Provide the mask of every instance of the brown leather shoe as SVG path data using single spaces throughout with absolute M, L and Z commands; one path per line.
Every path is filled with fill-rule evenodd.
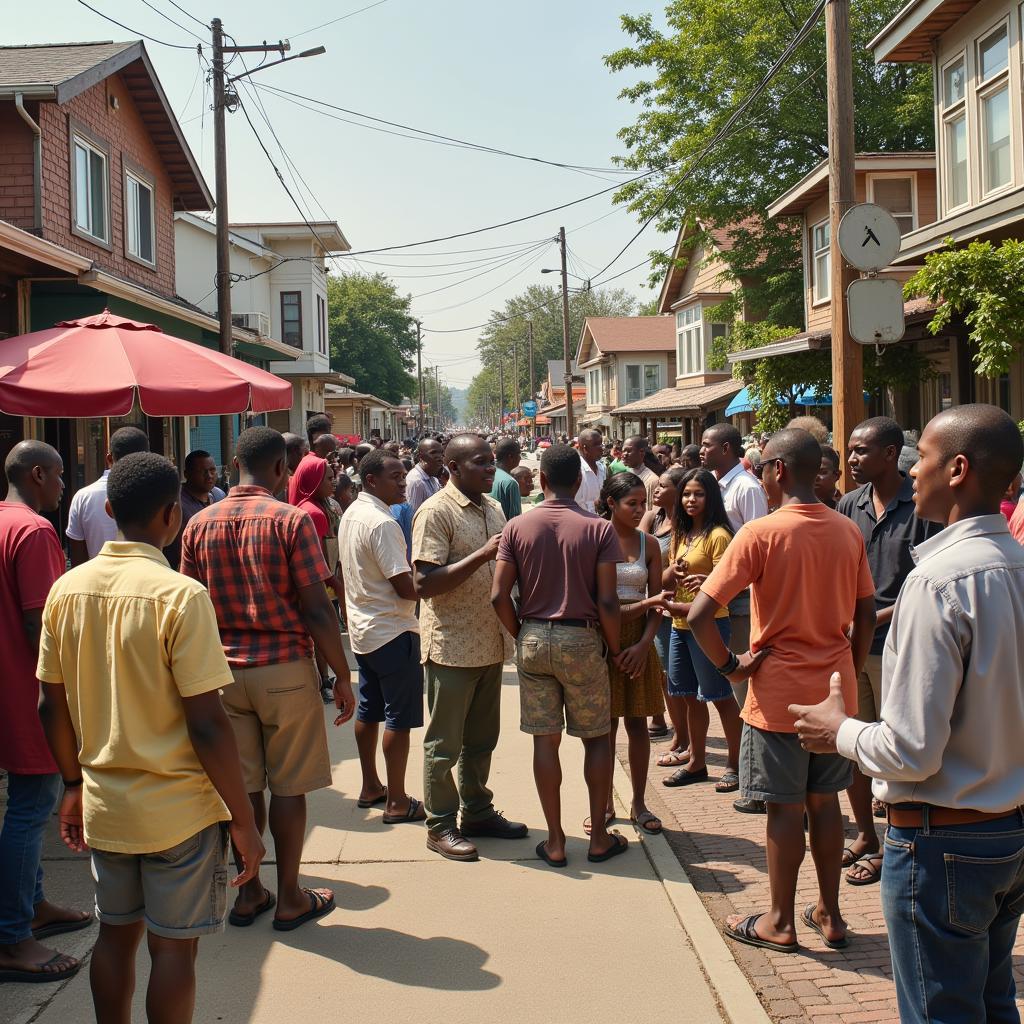
M 504 839 L 520 839 L 528 836 L 528 826 L 524 823 L 508 821 L 500 812 L 496 812 L 490 818 L 474 822 L 463 820 L 462 825 L 462 831 L 464 835 L 474 837 L 484 837 Z
M 454 826 L 446 826 L 439 829 L 428 831 L 426 844 L 428 849 L 439 854 L 447 859 L 458 861 L 475 861 L 479 859 L 477 848 L 463 836 L 462 832 Z

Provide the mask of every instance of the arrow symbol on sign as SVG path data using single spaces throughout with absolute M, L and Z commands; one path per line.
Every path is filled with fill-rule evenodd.
M 880 247 L 881 243 L 871 227 L 865 224 L 865 238 L 862 243 L 862 247 L 866 246 L 869 241 L 873 241 L 876 245 Z

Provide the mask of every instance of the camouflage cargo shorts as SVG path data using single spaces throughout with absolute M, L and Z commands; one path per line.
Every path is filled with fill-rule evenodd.
M 534 735 L 560 734 L 563 729 L 571 736 L 586 739 L 607 735 L 610 728 L 610 687 L 605 644 L 598 628 L 528 620 L 522 624 L 517 644 L 517 664 L 520 686 L 522 731 Z

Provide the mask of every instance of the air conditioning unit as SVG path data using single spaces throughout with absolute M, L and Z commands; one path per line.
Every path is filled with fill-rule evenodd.
M 249 312 L 232 314 L 232 325 L 254 331 L 261 337 L 270 337 L 271 331 L 270 317 L 266 313 L 260 312 Z

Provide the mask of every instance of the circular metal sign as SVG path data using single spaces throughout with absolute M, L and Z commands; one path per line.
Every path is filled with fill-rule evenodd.
M 848 210 L 841 219 L 838 234 L 838 243 L 843 256 L 850 265 L 861 271 L 874 272 L 889 266 L 898 253 L 901 242 L 901 234 L 899 226 L 891 213 L 876 204 L 859 204 Z

